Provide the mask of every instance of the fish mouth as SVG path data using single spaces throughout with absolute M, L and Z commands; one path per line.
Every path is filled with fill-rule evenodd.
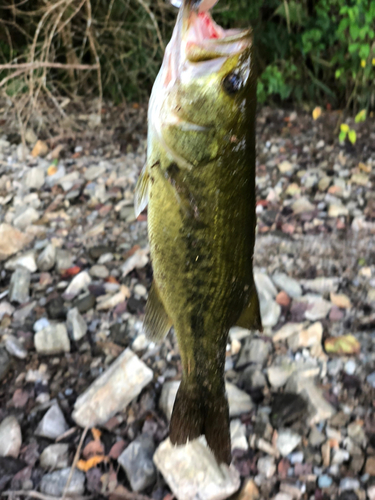
M 227 30 L 218 25 L 213 19 L 211 15 L 210 10 L 216 2 L 215 0 L 184 0 L 183 4 L 181 8 L 182 12 L 182 45 L 181 47 L 187 61 L 194 62 L 206 61 L 217 58 L 229 56 L 243 51 L 251 45 L 251 30 L 247 30 L 231 29 Z

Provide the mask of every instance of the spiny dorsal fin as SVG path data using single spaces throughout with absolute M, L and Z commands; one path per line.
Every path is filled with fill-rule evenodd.
M 144 323 L 144 328 L 146 336 L 151 340 L 155 342 L 160 342 L 167 334 L 172 326 L 172 322 L 167 313 L 160 297 L 157 285 L 153 281 L 149 294 L 146 309 Z
M 236 325 L 237 326 L 251 330 L 263 331 L 262 323 L 261 319 L 259 301 L 257 291 L 254 283 L 251 291 L 250 300 L 244 309 L 239 319 L 237 320 Z

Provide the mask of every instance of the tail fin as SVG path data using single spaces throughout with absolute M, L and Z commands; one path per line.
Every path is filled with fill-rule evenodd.
M 204 390 L 196 385 L 189 384 L 183 381 L 178 391 L 174 405 L 170 426 L 170 437 L 172 444 L 182 445 L 189 441 L 197 438 L 201 435 L 205 435 L 208 445 L 213 452 L 218 463 L 225 463 L 229 465 L 231 461 L 231 445 L 229 425 L 229 409 L 225 391 L 212 393 L 208 390 Z

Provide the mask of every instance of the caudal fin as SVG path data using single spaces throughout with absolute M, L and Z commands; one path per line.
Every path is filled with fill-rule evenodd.
M 170 439 L 172 444 L 181 445 L 188 443 L 186 442 L 197 438 L 201 435 L 205 435 L 207 443 L 213 452 L 218 463 L 225 463 L 229 465 L 231 461 L 231 445 L 229 425 L 229 409 L 225 391 L 214 394 L 206 390 L 204 391 L 196 385 L 193 386 L 187 383 L 182 382 L 177 394 L 170 423 Z

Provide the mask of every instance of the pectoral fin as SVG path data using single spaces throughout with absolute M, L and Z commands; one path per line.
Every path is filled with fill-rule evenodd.
M 149 182 L 150 178 L 146 164 L 143 168 L 135 188 L 135 197 L 134 201 L 135 209 L 135 214 L 137 218 L 146 207 L 148 203 Z
M 146 336 L 151 340 L 155 342 L 160 342 L 167 334 L 172 326 L 172 322 L 169 317 L 166 311 L 163 303 L 160 297 L 157 285 L 153 281 L 149 294 L 146 309 L 144 323 L 144 328 Z
M 236 325 L 246 329 L 263 331 L 262 323 L 261 319 L 259 301 L 257 291 L 254 283 L 251 291 L 250 300 L 244 309 L 239 319 L 237 320 Z

